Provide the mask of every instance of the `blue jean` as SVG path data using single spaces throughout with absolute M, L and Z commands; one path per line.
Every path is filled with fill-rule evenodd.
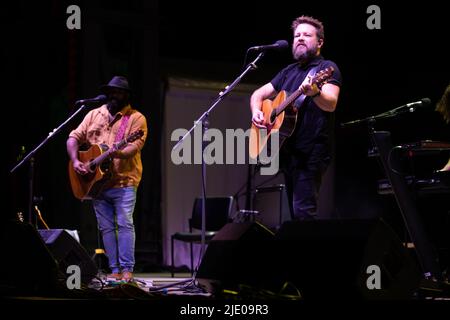
M 135 246 L 135 230 L 133 222 L 133 214 L 136 201 L 136 187 L 126 187 L 122 188 L 105 189 L 97 198 L 93 200 L 93 204 L 97 219 L 99 229 L 102 235 L 104 247 L 109 261 L 109 266 L 112 272 L 115 273 L 126 271 L 133 271 L 135 260 L 134 254 Z

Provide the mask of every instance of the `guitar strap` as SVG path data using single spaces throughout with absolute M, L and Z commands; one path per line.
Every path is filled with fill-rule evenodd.
M 130 117 L 129 115 L 124 115 L 122 118 L 120 126 L 115 137 L 115 143 L 116 143 L 122 140 L 124 136 L 125 131 L 128 121 Z
M 307 96 L 305 94 L 301 94 L 296 100 L 294 103 L 294 105 L 297 109 L 297 110 L 303 105 L 304 101 Z M 309 77 L 313 77 L 316 73 L 318 68 L 316 65 L 315 67 L 311 68 L 308 73 L 306 77 L 305 78 Z

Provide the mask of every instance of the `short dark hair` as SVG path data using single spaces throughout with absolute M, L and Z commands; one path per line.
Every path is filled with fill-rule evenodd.
M 295 19 L 292 23 L 291 27 L 294 32 L 298 26 L 298 25 L 303 24 L 309 24 L 315 27 L 317 36 L 320 39 L 324 39 L 324 28 L 322 22 L 312 17 L 308 16 L 300 16 Z

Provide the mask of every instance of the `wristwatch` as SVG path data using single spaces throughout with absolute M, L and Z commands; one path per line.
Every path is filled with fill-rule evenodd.
M 321 90 L 319 90 L 318 93 L 314 94 L 316 95 L 311 96 L 311 98 L 316 98 L 314 97 L 320 96 L 321 92 Z

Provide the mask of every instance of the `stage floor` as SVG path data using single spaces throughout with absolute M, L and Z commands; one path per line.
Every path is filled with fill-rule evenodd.
M 292 285 L 290 289 L 283 292 L 275 293 L 268 290 L 243 287 L 240 292 L 229 290 L 224 290 L 220 294 L 208 292 L 190 273 L 175 273 L 175 277 L 171 277 L 171 272 L 156 272 L 152 273 L 135 273 L 133 282 L 129 283 L 108 278 L 101 273 L 87 285 L 83 284 L 80 289 L 68 289 L 64 280 L 60 280 L 57 287 L 53 287 L 45 292 L 41 291 L 25 292 L 13 292 L 3 291 L 2 298 L 18 301 L 31 300 L 91 300 L 95 301 L 122 300 L 128 300 L 172 302 L 199 302 L 223 300 L 232 301 L 250 301 L 254 300 L 277 301 L 303 301 L 300 288 L 296 288 Z M 450 301 L 450 283 L 445 282 L 444 290 L 425 283 L 421 284 L 418 294 L 406 300 L 421 301 Z M 330 297 L 326 295 L 326 288 L 317 288 L 317 292 L 321 292 L 325 295 L 319 301 L 327 301 Z M 331 300 L 341 300 L 343 297 L 335 296 Z M 364 300 L 359 297 L 359 301 Z

